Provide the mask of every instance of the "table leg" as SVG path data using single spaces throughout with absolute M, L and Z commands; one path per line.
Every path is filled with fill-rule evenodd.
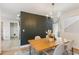
M 43 55 L 43 52 L 38 52 L 38 55 Z
M 31 46 L 29 46 L 29 55 L 31 55 Z
M 67 46 L 67 45 L 64 46 L 65 54 L 66 55 L 68 55 Z
M 73 46 L 72 49 L 72 56 L 74 54 L 73 50 Z

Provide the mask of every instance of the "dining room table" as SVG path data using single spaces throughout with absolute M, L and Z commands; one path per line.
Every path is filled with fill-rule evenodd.
M 28 41 L 30 45 L 29 49 L 29 53 L 31 56 L 31 49 L 34 48 L 36 52 L 37 51 L 39 53 L 41 53 L 45 50 L 55 48 L 57 46 L 55 42 L 56 41 L 50 41 L 46 38 L 40 38 L 42 39 L 37 39 L 39 40 L 32 39 Z M 53 39 L 53 38 L 52 37 L 52 39 Z

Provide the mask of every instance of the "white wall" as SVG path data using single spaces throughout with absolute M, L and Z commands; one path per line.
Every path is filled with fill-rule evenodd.
M 53 32 L 57 38 L 58 34 L 58 23 L 54 23 L 56 24 L 53 24 Z
M 3 20 L 3 39 L 6 40 L 10 40 L 10 21 L 5 20 L 4 22 Z
M 79 21 L 78 20 L 79 20 L 79 17 L 78 16 L 79 16 L 79 9 L 73 10 L 72 11 L 69 11 L 63 14 L 61 22 L 63 20 L 65 22 L 62 24 L 63 30 L 62 31 L 63 31 L 63 38 L 67 39 L 67 40 L 74 40 L 74 43 L 73 44 L 74 44 L 74 47 L 76 47 L 79 48 L 79 30 L 78 30 L 79 29 Z M 65 30 L 66 25 L 70 24 L 70 22 L 73 22 L 73 24 L 66 28 Z M 77 23 L 74 23 L 76 18 L 78 22 Z M 75 17 L 75 18 L 74 18 Z M 74 21 L 74 22 L 73 21 Z
M 79 33 L 76 33 L 64 32 L 64 38 L 67 40 L 74 40 L 73 45 L 73 47 L 78 48 L 79 48 Z
M 0 12 L 0 54 L 1 52 L 1 10 Z
M 17 31 L 18 33 L 17 34 L 19 38 L 19 23 L 18 19 L 17 21 L 15 17 L 15 20 L 13 15 L 13 18 L 11 18 L 12 16 L 5 12 L 2 12 L 2 16 L 3 28 L 3 39 L 6 40 L 10 40 L 10 23 L 17 23 L 18 24 L 17 28 L 18 27 Z
M 78 47 L 79 49 L 79 43 L 78 45 L 79 41 L 79 20 L 76 22 L 75 22 L 71 25 L 65 29 L 64 30 L 64 37 L 69 40 L 72 39 L 70 40 L 74 40 L 74 47 Z M 79 18 L 78 17 L 78 19 L 79 19 Z M 74 18 L 74 20 L 75 20 L 75 19 Z
M 65 18 L 63 19 L 75 16 L 79 16 L 79 9 L 73 9 L 75 10 L 71 10 L 64 13 L 63 13 L 62 17 Z
M 73 24 L 75 22 L 79 21 L 79 16 L 71 16 L 73 17 L 68 17 L 64 19 L 64 28 L 66 28 Z
M 68 27 L 63 30 L 66 32 L 71 32 L 69 33 L 79 34 L 79 20 L 76 22 L 75 22 Z M 74 20 L 75 20 L 75 19 L 74 18 Z

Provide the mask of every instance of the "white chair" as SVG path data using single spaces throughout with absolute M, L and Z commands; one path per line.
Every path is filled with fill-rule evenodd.
M 60 44 L 52 51 L 52 55 L 66 55 L 67 54 L 65 49 L 65 45 L 66 44 L 62 43 Z M 51 54 L 45 51 L 43 52 L 47 55 L 49 55 Z M 50 50 L 50 52 L 51 52 L 51 51 Z
M 71 41 L 70 41 L 65 45 L 67 45 L 66 49 L 69 55 L 73 54 L 72 50 L 73 46 L 73 42 L 74 43 L 72 39 Z
M 38 40 L 42 38 L 39 36 L 35 36 L 35 40 Z
M 57 45 L 63 43 L 62 38 L 60 38 L 56 37 L 56 42 L 55 42 Z
M 65 55 L 66 51 L 65 53 L 65 47 L 64 43 L 62 43 L 58 45 L 55 49 L 53 53 L 53 55 Z

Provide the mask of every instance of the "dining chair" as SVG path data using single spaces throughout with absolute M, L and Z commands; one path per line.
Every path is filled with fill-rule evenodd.
M 69 41 L 66 45 L 67 45 L 66 49 L 68 53 L 68 55 L 72 55 L 73 53 L 73 45 L 74 41 L 73 40 Z
M 35 38 L 33 39 L 38 40 L 42 38 L 39 36 L 35 36 Z M 35 49 L 32 47 L 31 46 L 32 50 L 32 53 L 36 53 Z M 30 54 L 31 54 L 31 53 L 30 52 Z
M 65 45 L 66 44 L 62 43 L 58 45 L 55 49 L 53 53 L 53 55 L 65 55 L 66 53 L 65 49 Z
M 65 45 L 66 44 L 62 43 L 60 44 L 53 50 L 51 55 L 66 55 L 65 46 Z M 49 55 L 51 54 L 45 51 L 43 52 L 47 55 Z M 50 50 L 50 52 L 51 52 L 51 51 Z
M 42 38 L 39 36 L 35 36 L 35 40 L 38 40 Z

